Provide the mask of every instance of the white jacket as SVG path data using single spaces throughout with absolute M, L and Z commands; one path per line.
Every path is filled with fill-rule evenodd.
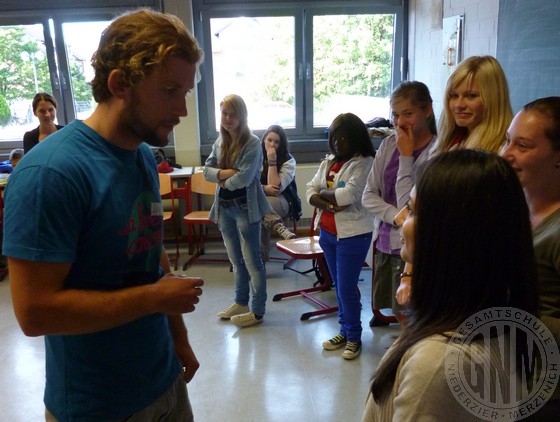
M 373 215 L 362 205 L 362 196 L 373 161 L 373 157 L 355 156 L 345 163 L 334 178 L 335 194 L 337 204 L 341 206 L 350 205 L 343 210 L 334 214 L 338 238 L 345 238 L 355 236 L 373 231 L 374 223 Z M 308 202 L 313 194 L 319 194 L 320 190 L 327 188 L 327 173 L 334 161 L 334 156 L 330 155 L 322 161 L 316 174 L 307 185 L 306 197 Z M 318 228 L 323 210 L 317 209 L 317 215 L 315 221 L 315 228 Z

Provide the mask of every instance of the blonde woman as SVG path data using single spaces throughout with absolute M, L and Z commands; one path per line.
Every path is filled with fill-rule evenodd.
M 472 56 L 461 62 L 450 76 L 446 84 L 443 111 L 439 120 L 438 139 L 435 149 L 435 154 L 455 148 L 481 149 L 498 153 L 503 144 L 505 135 L 513 116 L 509 98 L 508 85 L 505 75 L 498 61 L 493 56 Z
M 221 114 L 220 135 L 213 145 L 211 154 L 205 162 L 204 175 L 207 180 L 218 183 L 215 201 L 210 212 L 210 219 L 218 224 L 233 268 L 235 284 L 235 299 L 233 304 L 217 314 L 220 318 L 229 320 L 238 327 L 246 327 L 262 323 L 265 309 L 267 295 L 266 288 L 266 271 L 261 256 L 260 234 L 263 216 L 272 210 L 261 185 L 260 176 L 263 159 L 260 139 L 252 133 L 247 124 L 247 109 L 244 101 L 240 96 L 232 94 L 225 97 L 220 104 Z M 252 297 L 251 310 L 249 306 L 250 293 Z

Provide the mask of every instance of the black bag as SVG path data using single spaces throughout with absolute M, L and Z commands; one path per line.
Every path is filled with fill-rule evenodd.
M 301 201 L 298 195 L 297 190 L 297 186 L 294 178 L 282 193 L 286 199 L 289 205 L 289 217 L 297 222 L 301 218 L 302 214 L 302 210 Z

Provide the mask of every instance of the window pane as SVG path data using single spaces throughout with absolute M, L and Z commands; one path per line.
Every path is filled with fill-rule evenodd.
M 365 122 L 375 117 L 389 115 L 389 98 L 391 91 L 391 84 L 394 26 L 394 16 L 389 14 L 377 14 L 363 15 L 334 15 L 313 17 L 313 127 L 328 127 L 336 115 L 346 112 L 351 112 L 357 115 Z
M 93 79 L 94 73 L 91 63 L 92 54 L 96 51 L 102 31 L 109 25 L 109 21 L 102 21 L 100 22 L 78 22 L 64 23 L 62 26 L 64 39 L 66 44 L 68 60 L 70 69 L 73 93 L 74 106 L 76 113 L 76 118 L 82 120 L 90 116 L 95 106 L 89 82 Z
M 34 95 L 38 92 L 52 92 L 49 75 L 43 32 L 43 26 L 39 24 L 31 25 L 5 26 L 0 28 L 0 141 L 22 141 L 25 132 L 38 126 L 38 121 L 33 115 L 31 104 Z
M 295 128 L 295 80 L 294 37 L 295 23 L 293 17 L 240 17 L 238 18 L 214 18 L 210 20 L 212 39 L 212 50 L 216 130 L 219 130 L 219 104 L 226 95 L 234 93 L 242 96 L 248 106 L 249 124 L 252 130 L 266 129 L 270 124 L 279 124 L 286 128 Z

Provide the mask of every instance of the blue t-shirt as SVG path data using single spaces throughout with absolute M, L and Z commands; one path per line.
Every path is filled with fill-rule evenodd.
M 163 222 L 155 159 L 146 144 L 134 151 L 123 150 L 111 144 L 82 122 L 75 121 L 39 144 L 23 157 L 11 176 L 5 194 L 4 237 L 3 251 L 6 256 L 32 261 L 70 263 L 72 267 L 64 284 L 66 288 L 109 291 L 157 281 L 162 274 L 159 263 L 162 251 Z M 46 335 L 46 380 L 45 405 L 59 421 L 101 421 L 118 420 L 142 409 L 162 395 L 176 379 L 181 368 L 175 354 L 166 315 L 153 314 L 112 329 L 84 335 Z

